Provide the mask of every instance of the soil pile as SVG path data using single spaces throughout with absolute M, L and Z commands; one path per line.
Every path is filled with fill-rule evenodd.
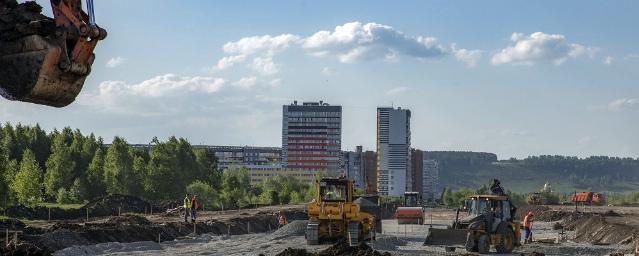
M 16 0 L 0 0 L 0 41 L 9 41 L 32 35 L 38 35 L 47 36 L 54 32 L 55 28 L 55 23 L 53 19 L 41 14 L 43 8 L 34 1 L 29 1 L 18 4 Z
M 575 231 L 575 237 L 574 241 L 579 242 L 586 242 L 594 244 L 628 244 L 632 242 L 633 236 L 639 234 L 639 230 L 627 225 L 606 222 L 606 214 L 578 213 L 573 213 L 564 219 L 563 224 L 567 229 Z
M 116 215 L 120 212 L 124 213 L 125 212 L 144 213 L 151 210 L 151 204 L 140 198 L 135 196 L 114 194 L 96 199 L 86 204 L 83 208 L 88 208 L 92 215 L 101 216 Z
M 24 229 L 25 225 L 25 224 L 17 219 L 13 218 L 3 218 L 5 219 L 0 219 L 0 230 L 4 230 L 3 231 L 7 229 L 10 230 L 20 230 Z
M 288 248 L 281 252 L 276 255 L 278 256 L 347 256 L 390 256 L 391 254 L 387 252 L 380 252 L 373 249 L 369 246 L 364 243 L 361 243 L 357 246 L 349 246 L 347 242 L 343 239 L 338 242 L 330 247 L 324 250 L 317 253 L 313 253 L 309 252 L 304 249 L 298 249 Z
M 142 216 L 126 214 L 126 215 L 110 217 L 106 222 L 106 223 L 113 224 L 136 225 L 150 225 L 151 223 L 148 219 Z
M 534 205 L 523 205 L 517 209 L 517 211 L 515 215 L 516 219 L 522 220 L 528 212 L 533 212 L 535 220 L 540 221 L 547 221 L 549 222 L 562 220 L 562 219 L 571 214 L 570 212 L 553 210 L 546 206 Z
M 291 222 L 277 230 L 273 233 L 271 235 L 274 240 L 286 238 L 293 236 L 301 236 L 305 234 L 306 228 L 308 221 L 304 220 L 296 220 Z

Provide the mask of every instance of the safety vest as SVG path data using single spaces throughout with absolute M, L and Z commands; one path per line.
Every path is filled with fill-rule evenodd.
M 529 230 L 532 226 L 532 219 L 531 221 L 532 216 L 530 215 L 526 215 L 524 219 L 524 223 L 523 224 L 525 228 L 529 228 Z
M 279 224 L 282 225 L 286 224 L 286 219 L 284 215 L 282 213 L 279 217 Z
M 193 198 L 191 201 L 191 208 L 196 209 L 198 209 L 198 203 L 196 198 Z
M 189 198 L 187 197 L 185 197 L 184 202 L 184 208 L 186 209 L 191 208 L 191 203 Z

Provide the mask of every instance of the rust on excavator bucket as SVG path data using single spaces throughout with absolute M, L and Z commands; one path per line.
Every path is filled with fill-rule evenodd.
M 66 45 L 58 45 L 48 38 L 37 35 L 33 35 L 11 41 L 0 41 L 0 81 L 1 95 L 8 99 L 58 107 L 64 107 L 73 102 L 81 90 L 88 73 L 83 75 L 63 70 L 59 68 L 60 59 L 64 57 Z
M 465 245 L 466 237 L 469 231 L 468 229 L 449 229 L 429 228 L 427 236 L 425 240 L 424 245 L 444 245 L 448 246 L 459 245 Z

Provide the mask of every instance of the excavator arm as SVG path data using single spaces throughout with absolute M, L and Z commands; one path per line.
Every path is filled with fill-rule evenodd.
M 8 99 L 58 107 L 63 107 L 73 102 L 81 90 L 85 80 L 91 70 L 94 59 L 93 52 L 99 40 L 106 38 L 106 31 L 95 24 L 93 10 L 93 0 L 87 0 L 87 13 L 82 10 L 81 0 L 51 0 L 54 17 L 52 23 L 48 17 L 24 12 L 33 11 L 38 8 L 23 7 L 26 3 L 15 6 L 2 6 L 2 2 L 7 0 L 0 0 L 0 12 L 4 12 L 6 17 L 2 20 L 10 20 L 4 24 L 5 30 L 20 35 L 13 38 L 0 38 L 0 94 Z M 42 20 L 28 20 L 37 17 Z M 36 3 L 27 3 L 33 5 Z

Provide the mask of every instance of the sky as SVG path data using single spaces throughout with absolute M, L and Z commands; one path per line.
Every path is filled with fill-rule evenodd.
M 358 144 L 375 151 L 376 123 L 376 106 L 393 106 L 411 109 L 412 147 L 424 150 L 482 151 L 496 153 L 500 159 L 546 154 L 580 156 L 600 155 L 639 157 L 639 15 L 639 1 L 305 1 L 214 1 L 96 0 L 96 23 L 108 30 L 108 37 L 98 44 L 92 72 L 76 102 L 65 108 L 54 108 L 0 99 L 0 121 L 39 125 L 48 130 L 69 126 L 104 137 L 107 142 L 117 135 L 132 143 L 148 143 L 155 136 L 162 139 L 173 135 L 186 138 L 193 144 L 269 146 L 281 146 L 281 106 L 294 101 L 320 101 L 343 106 L 342 149 L 353 150 Z M 49 1 L 37 1 L 46 8 L 45 14 L 51 15 Z

